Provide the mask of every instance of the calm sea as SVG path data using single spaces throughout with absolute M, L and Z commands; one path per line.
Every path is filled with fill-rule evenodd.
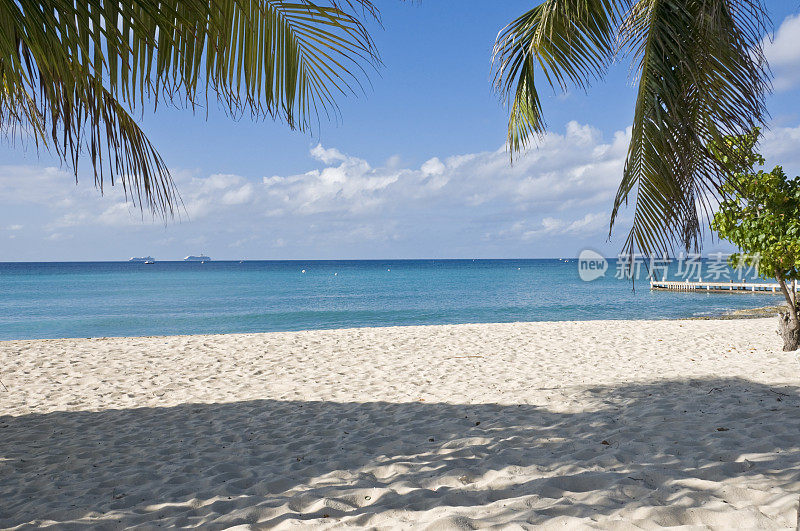
M 645 280 L 633 291 L 629 280 L 615 279 L 615 262 L 611 261 L 607 275 L 589 283 L 579 278 L 576 260 L 432 260 L 323 261 L 161 262 L 152 265 L 114 262 L 84 263 L 0 263 L 0 339 L 125 336 L 255 332 L 375 326 L 562 320 L 673 318 L 720 314 L 730 310 L 762 306 L 779 302 L 781 298 L 762 294 L 721 294 L 650 292 Z

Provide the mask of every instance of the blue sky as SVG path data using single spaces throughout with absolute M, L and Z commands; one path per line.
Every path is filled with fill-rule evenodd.
M 585 93 L 549 94 L 543 104 L 552 135 L 511 166 L 503 148 L 507 115 L 490 87 L 490 54 L 497 30 L 535 2 L 511 0 L 502 2 L 441 0 L 420 2 L 380 2 L 384 26 L 373 31 L 385 65 L 370 76 L 372 85 L 359 97 L 340 100 L 339 122 L 324 122 L 314 135 L 292 132 L 280 123 L 230 120 L 215 106 L 197 113 L 165 107 L 144 114 L 140 123 L 170 165 L 187 209 L 181 219 L 165 223 L 145 217 L 125 203 L 119 189 L 108 189 L 102 198 L 85 175 L 76 187 L 69 170 L 50 157 L 19 148 L 0 146 L 0 261 L 57 260 L 115 260 L 146 254 L 166 260 L 204 252 L 217 259 L 423 258 L 428 257 L 481 258 L 574 256 L 586 246 L 613 256 L 625 238 L 624 228 L 606 243 L 608 212 L 621 174 L 635 94 L 625 62 L 612 68 L 606 80 Z M 776 75 L 776 93 L 768 100 L 773 122 L 762 147 L 771 163 L 783 163 L 790 173 L 800 173 L 800 18 L 791 18 L 800 8 L 795 1 L 768 1 L 778 34 L 767 50 Z M 721 247 L 711 242 L 708 252 Z

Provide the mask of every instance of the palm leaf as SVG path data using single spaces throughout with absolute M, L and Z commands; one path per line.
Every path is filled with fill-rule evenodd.
M 307 0 L 137 0 L 122 2 L 55 0 L 24 1 L 0 0 L 0 126 L 7 134 L 33 138 L 37 144 L 51 148 L 78 173 L 78 159 L 88 154 L 98 187 L 118 179 L 131 199 L 156 213 L 171 214 L 178 198 L 164 161 L 132 118 L 131 112 L 165 100 L 175 105 L 205 106 L 212 97 L 234 117 L 248 112 L 252 117 L 280 119 L 293 128 L 309 129 L 320 114 L 336 113 L 336 97 L 360 91 L 366 65 L 374 65 L 379 59 L 360 17 L 377 15 L 371 0 L 334 0 L 324 4 Z
M 633 57 L 638 75 L 638 92 L 630 146 L 622 181 L 613 205 L 611 229 L 632 193 L 634 198 L 633 226 L 624 244 L 625 251 L 659 254 L 672 251 L 674 247 L 698 248 L 707 215 L 728 172 L 705 147 L 728 135 L 743 135 L 763 122 L 765 115 L 764 98 L 769 89 L 769 72 L 761 48 L 761 38 L 769 21 L 761 0 L 620 0 L 609 2 L 598 0 L 546 0 L 508 25 L 499 34 L 494 51 L 495 85 L 510 108 L 508 143 L 512 154 L 526 147 L 532 137 L 543 134 L 545 123 L 534 77 L 538 69 L 552 87 L 564 90 L 571 86 L 582 88 L 603 75 L 606 65 L 621 53 Z M 737 153 L 725 153 L 733 160 Z
M 612 210 L 611 228 L 631 193 L 635 194 L 633 224 L 624 246 L 625 251 L 632 254 L 637 250 L 650 254 L 672 253 L 677 245 L 697 251 L 708 214 L 728 172 L 706 148 L 726 135 L 745 134 L 762 122 L 765 115 L 764 96 L 769 89 L 766 64 L 760 53 L 760 40 L 767 19 L 760 2 L 743 0 L 640 0 L 630 11 L 622 28 L 622 46 L 638 60 L 639 86 L 631 140 L 623 176 Z M 738 154 L 732 151 L 724 154 L 733 160 Z
M 618 9 L 614 2 L 607 0 L 546 0 L 509 24 L 498 34 L 493 53 L 494 83 L 499 93 L 510 108 L 507 142 L 512 153 L 526 147 L 532 137 L 543 134 L 545 127 L 540 99 L 536 88 L 535 73 L 538 66 L 551 87 L 567 90 L 571 85 L 585 90 L 591 80 L 602 77 L 612 56 Z

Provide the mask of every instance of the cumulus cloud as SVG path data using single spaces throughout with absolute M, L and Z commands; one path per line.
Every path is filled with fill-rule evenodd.
M 226 174 L 200 175 L 195 172 L 175 171 L 174 176 L 184 204 L 178 220 L 165 224 L 130 205 L 116 187 L 100 197 L 89 181 L 76 188 L 71 177 L 58 169 L 29 167 L 0 167 L 0 205 L 24 201 L 28 206 L 12 215 L 7 208 L 0 213 L 0 226 L 25 225 L 26 232 L 59 241 L 74 234 L 71 246 L 103 238 L 105 250 L 123 255 L 181 256 L 205 251 L 215 257 L 294 258 L 392 257 L 563 256 L 585 245 L 600 245 L 606 240 L 609 211 L 623 168 L 630 132 L 621 130 L 607 138 L 591 126 L 571 121 L 561 133 L 548 133 L 535 148 L 511 162 L 504 147 L 484 152 L 434 157 L 414 165 L 401 165 L 396 157 L 376 166 L 363 158 L 318 144 L 310 150 L 311 164 L 322 165 L 296 174 L 263 176 Z M 790 133 L 773 131 L 773 135 Z
M 440 161 L 438 157 L 435 157 L 425 162 L 421 167 L 421 171 L 426 175 L 440 175 L 444 173 L 447 167 Z
M 606 230 L 608 226 L 609 216 L 605 210 L 600 212 L 588 213 L 580 219 L 568 220 L 552 217 L 545 217 L 538 222 L 532 223 L 525 221 L 518 221 L 509 228 L 500 231 L 495 234 L 489 233 L 485 235 L 485 239 L 498 238 L 530 240 L 537 239 L 543 236 L 575 236 L 589 234 L 595 235 L 602 230 Z
M 800 126 L 795 127 L 776 127 L 765 131 L 759 148 L 767 160 L 768 165 L 783 165 L 786 171 L 792 175 L 796 175 L 800 174 Z
M 235 189 L 226 191 L 222 198 L 222 202 L 227 205 L 239 205 L 247 203 L 252 198 L 254 193 L 254 187 L 249 183 Z
M 775 74 L 774 87 L 776 91 L 788 90 L 800 85 L 800 14 L 788 17 L 784 20 L 773 38 L 766 38 L 763 45 L 766 56 Z
M 338 150 L 334 148 L 325 149 L 321 144 L 319 144 L 311 149 L 310 152 L 311 156 L 316 159 L 321 161 L 326 164 L 330 164 L 337 161 L 343 161 L 348 158 Z
M 266 217 L 338 215 L 351 218 L 373 214 L 399 216 L 411 212 L 425 212 L 430 215 L 459 212 L 464 218 L 500 214 L 514 216 L 521 214 L 534 216 L 551 211 L 562 211 L 610 202 L 617 185 L 627 147 L 628 133 L 618 132 L 609 143 L 604 143 L 600 132 L 589 126 L 570 122 L 564 135 L 548 134 L 539 147 L 510 165 L 508 153 L 504 150 L 429 159 L 417 168 L 373 167 L 366 160 L 318 146 L 311 150 L 316 159 L 332 161 L 326 168 L 295 175 L 264 177 L 260 188 L 254 190 L 253 205 Z

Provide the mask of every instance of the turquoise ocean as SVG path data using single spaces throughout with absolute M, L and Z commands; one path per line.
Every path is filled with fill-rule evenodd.
M 630 280 L 617 278 L 615 261 L 611 259 L 606 275 L 588 283 L 579 279 L 578 260 L 536 259 L 532 260 L 441 260 L 158 262 L 152 265 L 126 262 L 0 263 L 0 336 L 1 340 L 43 338 L 134 336 L 254 332 L 361 327 L 499 322 L 613 319 L 655 319 L 705 316 L 779 303 L 782 299 L 774 295 L 665 292 L 651 292 L 645 276 L 633 286 Z M 678 279 L 674 263 L 667 276 Z

